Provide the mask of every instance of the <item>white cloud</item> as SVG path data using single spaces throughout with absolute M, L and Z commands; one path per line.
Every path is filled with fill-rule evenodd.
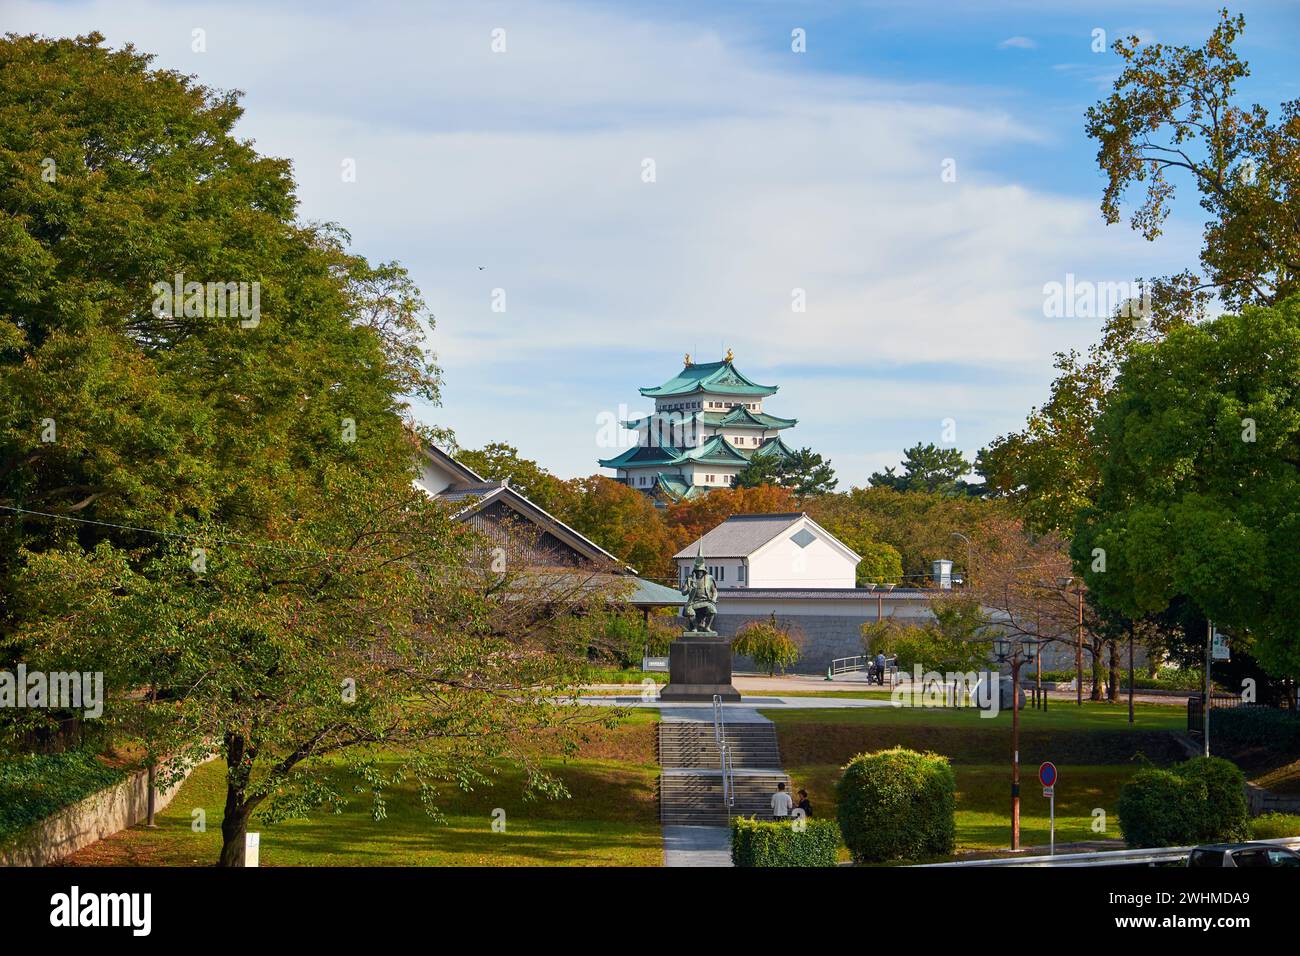
M 994 175 L 989 157 L 1011 146 L 1030 153 L 1044 141 L 1032 126 L 957 89 L 816 74 L 794 55 L 762 55 L 743 37 L 581 6 L 484 4 L 415 9 L 375 3 L 281 11 L 260 3 L 172 6 L 138 0 L 75 6 L 28 2 L 10 6 L 7 29 L 69 35 L 99 27 L 114 44 L 129 41 L 211 85 L 247 91 L 241 130 L 265 152 L 293 159 L 305 217 L 343 222 L 360 251 L 374 258 L 399 258 L 410 267 L 438 318 L 437 347 L 448 375 L 444 420 L 470 445 L 509 440 L 563 474 L 589 473 L 595 467 L 588 439 L 596 411 L 636 401 L 635 387 L 668 378 L 682 350 L 710 357 L 727 346 L 795 393 L 781 367 L 798 363 L 814 388 L 817 366 L 885 368 L 913 363 L 1043 371 L 1053 349 L 1087 341 L 1091 330 L 1063 327 L 1042 318 L 1042 284 L 1070 273 L 1130 279 L 1143 246 L 1125 232 L 1103 229 L 1094 203 L 1030 189 Z M 858 435 L 835 432 L 835 401 L 806 403 L 827 457 L 867 468 L 842 480 L 862 482 L 881 454 L 861 451 Z M 1028 407 L 1019 391 L 987 383 L 978 393 L 991 421 L 1020 419 Z M 936 402 L 933 388 L 914 381 L 895 385 L 879 413 Z M 357 183 L 339 181 L 343 158 L 357 160 Z M 189 50 L 194 27 L 207 30 L 207 53 Z M 491 30 L 506 30 L 507 53 L 491 53 Z M 640 181 L 644 158 L 656 161 L 657 182 Z M 491 312 L 490 296 L 504 288 L 508 312 Z M 795 288 L 806 290 L 807 312 L 790 310 Z M 955 159 L 956 182 L 942 181 L 942 163 Z M 576 376 L 573 369 L 594 364 L 601 375 Z
M 1017 35 L 1002 40 L 998 45 L 998 49 L 1037 49 L 1037 43 L 1032 38 Z

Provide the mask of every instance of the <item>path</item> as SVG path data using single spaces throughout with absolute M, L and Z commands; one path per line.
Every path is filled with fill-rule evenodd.
M 790 783 L 781 766 L 775 726 L 750 703 L 723 705 L 724 726 L 721 732 L 732 767 L 729 807 L 725 791 L 712 705 L 672 702 L 660 705 L 661 719 L 657 729 L 658 756 L 661 767 L 659 782 L 660 819 L 663 830 L 665 866 L 731 866 L 729 819 L 734 816 L 765 816 L 769 811 L 771 795 L 778 782 Z

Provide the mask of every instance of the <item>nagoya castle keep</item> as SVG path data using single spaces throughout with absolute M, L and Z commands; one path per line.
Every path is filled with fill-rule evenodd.
M 756 384 L 736 369 L 730 350 L 722 361 L 695 364 L 688 353 L 683 369 L 662 385 L 639 389 L 641 395 L 655 400 L 654 414 L 621 424 L 638 433 L 634 445 L 618 456 L 598 461 L 602 467 L 616 469 L 616 479 L 658 498 L 673 501 L 695 497 L 715 488 L 726 487 L 751 459 L 792 454 L 792 450 L 781 440 L 780 432 L 795 425 L 797 421 L 768 414 L 763 409 L 764 399 L 775 394 L 779 387 Z

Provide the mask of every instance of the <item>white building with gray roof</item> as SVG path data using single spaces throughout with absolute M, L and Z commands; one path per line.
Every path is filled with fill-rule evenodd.
M 697 554 L 702 553 L 719 589 L 748 588 L 854 588 L 856 567 L 862 558 L 838 540 L 804 513 L 776 513 L 732 516 L 675 555 L 680 582 L 684 585 Z

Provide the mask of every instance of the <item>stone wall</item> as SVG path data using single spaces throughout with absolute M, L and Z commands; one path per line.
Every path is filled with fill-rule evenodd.
M 148 771 L 140 771 L 115 785 L 60 810 L 32 828 L 20 834 L 9 844 L 0 848 L 0 866 L 44 866 L 52 864 L 86 846 L 144 820 L 147 814 Z M 157 794 L 154 807 L 158 813 L 167 806 L 182 784 L 183 780 Z
M 876 620 L 873 607 L 866 615 L 825 614 L 777 614 L 778 625 L 798 627 L 806 637 L 800 659 L 789 673 L 824 675 L 832 660 L 864 654 L 861 639 L 861 625 Z M 1069 642 L 1050 642 L 1044 647 L 1043 670 L 1074 671 L 1076 650 Z M 727 605 L 720 606 L 714 627 L 723 636 L 732 637 L 739 627 L 750 621 L 769 621 L 769 614 L 743 614 L 727 613 Z M 1135 649 L 1134 661 L 1138 674 L 1145 674 L 1148 663 L 1146 650 L 1139 647 Z M 748 657 L 735 656 L 733 670 L 754 672 L 758 669 Z M 1116 658 L 1122 675 L 1127 673 L 1128 661 L 1127 645 L 1122 645 Z M 1083 658 L 1085 682 L 1091 679 L 1091 657 L 1085 646 Z M 1108 674 L 1109 651 L 1103 657 L 1105 669 Z
M 861 626 L 875 617 L 835 615 L 800 615 L 777 616 L 778 625 L 798 627 L 806 638 L 799 661 L 788 672 L 802 674 L 824 674 L 833 659 L 863 654 L 861 642 Z M 732 637 L 740 626 L 752 620 L 768 621 L 768 615 L 724 614 L 721 610 L 715 621 L 715 629 L 723 636 Z M 748 657 L 736 656 L 733 663 L 734 670 L 754 672 L 758 669 Z

